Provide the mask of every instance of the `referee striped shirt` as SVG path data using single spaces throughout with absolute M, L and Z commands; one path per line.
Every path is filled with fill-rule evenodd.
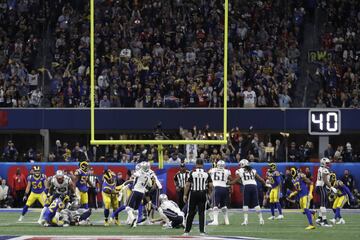
M 191 191 L 204 191 L 208 189 L 208 184 L 213 182 L 210 176 L 210 175 L 201 168 L 196 168 L 196 169 L 190 172 L 188 182 L 190 182 L 191 186 Z
M 174 177 L 174 181 L 176 186 L 180 188 L 184 188 L 187 180 L 188 180 L 189 176 L 189 172 L 190 173 L 187 169 L 185 172 L 180 172 L 180 171 L 176 173 L 176 175 Z

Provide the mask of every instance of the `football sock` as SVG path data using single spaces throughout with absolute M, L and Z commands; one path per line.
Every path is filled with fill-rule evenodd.
M 104 214 L 106 222 L 107 221 L 109 216 L 109 211 L 110 213 L 109 209 L 104 209 Z
M 280 203 L 278 201 L 276 204 L 277 210 L 278 208 L 279 215 L 282 215 L 282 208 Z
M 27 205 L 25 205 L 22 210 L 22 216 L 23 216 L 27 213 L 29 206 Z
M 274 203 L 270 203 L 271 212 L 272 216 L 275 216 L 275 208 Z
M 306 214 L 308 221 L 310 225 L 313 225 L 312 216 L 311 212 L 307 209 L 304 209 L 304 213 Z

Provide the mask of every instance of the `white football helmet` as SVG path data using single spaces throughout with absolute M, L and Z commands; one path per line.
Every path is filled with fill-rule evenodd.
M 150 168 L 150 163 L 148 162 L 142 162 L 141 164 L 141 168 L 144 172 L 148 172 Z
M 247 159 L 244 159 L 240 160 L 239 164 L 241 168 L 245 167 L 250 165 L 248 160 Z
M 225 161 L 221 160 L 219 160 L 216 165 L 218 167 L 216 168 L 224 169 L 226 164 Z
M 168 198 L 166 194 L 160 194 L 159 197 L 160 202 L 162 202 L 168 200 Z
M 56 177 L 63 177 L 64 176 L 64 172 L 61 170 L 57 170 L 56 173 Z
M 322 158 L 321 158 L 320 162 L 320 166 L 322 167 L 326 167 L 326 168 L 330 167 L 330 164 L 331 162 L 329 158 L 324 158 L 326 157 Z

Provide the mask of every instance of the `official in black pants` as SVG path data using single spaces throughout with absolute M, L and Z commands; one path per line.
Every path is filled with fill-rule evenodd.
M 174 182 L 175 184 L 178 197 L 178 205 L 180 209 L 183 209 L 185 204 L 184 205 L 183 199 L 185 186 L 190 173 L 186 168 L 185 164 L 183 163 L 180 164 L 180 168 L 179 170 L 174 177 Z
M 186 226 L 184 235 L 188 235 L 191 229 L 194 217 L 197 209 L 199 214 L 199 223 L 200 235 L 205 235 L 205 217 L 206 199 L 207 201 L 206 195 L 211 193 L 213 187 L 211 178 L 209 174 L 203 169 L 203 160 L 199 158 L 196 162 L 196 169 L 190 172 L 186 185 L 183 199 L 185 203 L 188 203 L 188 214 L 186 220 Z

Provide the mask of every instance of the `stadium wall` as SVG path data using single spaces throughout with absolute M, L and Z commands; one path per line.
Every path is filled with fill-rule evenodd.
M 192 128 L 194 125 L 202 127 L 209 123 L 211 130 L 219 130 L 223 129 L 222 109 L 200 108 L 190 109 L 123 109 L 97 109 L 95 113 L 95 129 L 100 131 L 127 130 L 125 131 L 144 130 L 153 130 L 161 121 L 163 129 L 178 129 L 180 125 L 185 128 Z M 0 109 L 0 130 L 37 130 L 41 129 L 58 130 L 78 130 L 88 131 L 90 128 L 90 109 Z M 228 123 L 229 129 L 233 128 L 237 126 L 241 129 L 248 129 L 251 125 L 256 131 L 263 130 L 275 132 L 282 131 L 303 131 L 307 132 L 308 126 L 308 113 L 309 109 L 285 109 L 276 108 L 272 109 L 228 109 Z M 341 109 L 342 123 L 342 132 L 346 132 L 351 133 L 355 131 L 360 132 L 360 124 L 357 123 L 360 118 L 360 111 L 352 109 Z
M 176 200 L 177 197 L 173 179 L 178 169 L 178 165 L 172 164 L 166 164 L 163 169 L 159 169 L 157 164 L 153 164 L 152 168 L 156 173 L 163 186 L 163 191 L 167 193 L 170 199 Z M 17 168 L 20 168 L 21 172 L 26 175 L 34 164 L 30 163 L 0 163 L 0 176 L 9 180 L 10 180 L 15 173 Z M 109 168 L 116 172 L 122 172 L 125 177 L 128 170 L 133 170 L 135 166 L 134 164 L 105 163 L 91 163 L 95 173 L 101 180 L 101 175 L 104 170 Z M 340 164 L 332 164 L 331 168 L 338 176 L 342 176 L 345 169 L 349 169 L 356 180 L 357 186 L 359 189 L 360 175 L 360 163 L 344 163 Z M 36 163 L 42 166 L 43 172 L 48 176 L 54 175 L 57 170 L 74 170 L 78 167 L 77 163 L 67 163 Z M 278 163 L 278 169 L 282 172 L 291 167 L 295 166 L 303 169 L 310 166 L 312 177 L 317 175 L 318 163 Z M 239 185 L 235 185 L 232 194 L 232 207 L 238 207 L 242 205 L 242 196 Z M 266 163 L 253 163 L 252 165 L 258 172 L 261 176 L 265 177 L 266 171 L 268 167 Z M 231 171 L 233 175 L 238 168 L 238 164 L 228 164 L 227 166 Z M 186 166 L 190 171 L 195 165 L 190 164 Z M 211 164 L 206 164 L 205 168 L 210 170 Z M 313 177 L 313 181 L 317 180 Z M 314 201 L 317 201 L 316 196 Z

